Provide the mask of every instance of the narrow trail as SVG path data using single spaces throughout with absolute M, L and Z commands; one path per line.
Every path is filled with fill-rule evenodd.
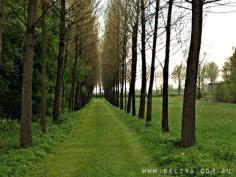
M 142 146 L 138 141 L 138 138 L 135 133 L 128 129 L 126 125 L 118 116 L 110 105 L 103 100 L 95 100 L 95 99 L 81 111 L 80 118 L 80 122 L 78 123 L 78 127 L 74 128 L 69 138 L 55 150 L 57 152 L 48 158 L 46 168 L 44 171 L 42 176 L 55 177 L 119 177 L 130 177 L 147 176 L 141 172 L 143 168 L 156 168 L 150 157 Z

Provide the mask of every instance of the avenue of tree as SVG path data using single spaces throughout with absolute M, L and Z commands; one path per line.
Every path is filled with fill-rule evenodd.
M 204 61 L 200 61 L 201 59 L 200 53 L 201 49 L 204 7 L 209 7 L 210 4 L 218 2 L 220 0 L 200 0 L 184 1 L 170 0 L 166 1 L 158 0 L 154 1 L 144 0 L 133 0 L 129 1 L 125 0 L 120 1 L 114 0 L 110 0 L 108 4 L 102 52 L 102 81 L 104 89 L 104 96 L 110 103 L 123 109 L 135 116 L 136 115 L 141 119 L 146 118 L 146 126 L 150 125 L 152 118 L 152 111 L 153 107 L 152 102 L 154 81 L 155 77 L 156 61 L 160 62 L 162 69 L 163 76 L 162 95 L 163 99 L 162 104 L 162 119 L 161 128 L 164 134 L 170 131 L 168 117 L 169 76 L 178 84 L 178 93 L 181 94 L 183 80 L 185 80 L 182 122 L 181 147 L 191 147 L 196 141 L 195 132 L 195 122 L 196 112 L 195 110 L 196 98 L 201 98 L 207 79 L 210 83 L 211 91 L 213 93 L 219 73 L 218 66 L 213 62 L 208 63 Z M 176 13 L 174 18 L 173 13 L 174 7 L 191 13 L 191 26 L 189 39 L 190 43 L 186 65 L 184 60 L 181 65 L 177 65 L 174 69 L 173 73 L 170 73 L 169 66 L 173 45 L 171 45 L 174 37 L 184 41 L 178 34 L 188 25 L 182 26 L 182 21 L 186 12 Z M 137 115 L 135 103 L 136 96 L 135 92 L 137 76 L 138 71 L 137 67 L 139 56 L 141 61 L 141 84 L 139 110 Z M 166 41 L 164 42 L 165 55 L 163 64 L 162 65 L 156 54 L 161 45 L 160 41 Z M 147 56 L 151 58 L 150 69 L 148 72 Z M 126 101 L 126 95 L 128 91 L 128 98 Z M 173 29 L 180 29 L 177 32 Z M 229 71 L 231 76 L 234 73 Z M 218 90 L 222 87 L 218 85 Z M 147 55 L 148 52 L 152 54 Z M 165 39 L 163 40 L 163 34 Z
M 182 120 L 182 129 L 180 145 L 185 148 L 194 145 L 196 140 L 195 131 L 196 113 L 195 108 L 196 98 L 201 98 L 206 91 L 206 79 L 209 83 L 208 91 L 215 94 L 216 100 L 226 102 L 236 102 L 236 51 L 225 63 L 223 70 L 223 81 L 219 83 L 216 82 L 220 72 L 218 66 L 213 62 L 205 62 L 201 54 L 201 46 L 204 8 L 221 0 L 108 0 L 105 19 L 104 30 L 99 24 L 98 16 L 101 12 L 99 1 L 95 0 L 34 0 L 22 1 L 14 0 L 10 1 L 0 0 L 0 117 L 18 119 L 20 123 L 20 145 L 25 148 L 32 144 L 32 120 L 40 117 L 40 126 L 42 134 L 47 132 L 47 116 L 52 117 L 53 123 L 59 123 L 62 111 L 77 111 L 90 101 L 94 94 L 102 96 L 112 104 L 140 119 L 146 119 L 146 127 L 152 123 L 152 113 L 156 106 L 152 104 L 155 83 L 158 79 L 157 72 L 162 73 L 162 115 L 161 130 L 165 133 L 171 131 L 168 119 L 168 100 L 170 85 L 170 78 L 178 84 L 178 94 L 184 93 Z M 176 40 L 180 43 L 186 40 L 180 35 L 188 26 L 182 22 L 187 20 L 192 27 L 186 30 L 191 32 L 188 37 L 190 45 L 187 50 L 187 56 L 185 61 L 175 67 L 171 74 L 169 64 L 172 58 L 173 48 L 172 42 Z M 137 81 L 139 77 L 137 73 L 141 73 L 141 91 L 137 94 Z M 160 62 L 157 54 L 160 50 L 164 50 L 164 63 Z M 136 110 L 136 96 L 140 96 L 139 103 L 139 111 Z M 105 31 L 101 40 L 99 34 L 101 30 Z M 184 19 L 186 14 L 190 14 L 191 19 Z M 157 64 L 161 66 L 161 71 L 156 71 Z M 139 57 L 141 64 L 141 71 L 138 70 Z

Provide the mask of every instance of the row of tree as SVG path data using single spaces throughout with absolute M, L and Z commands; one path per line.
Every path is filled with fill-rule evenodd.
M 79 109 L 87 103 L 92 98 L 93 90 L 99 79 L 99 72 L 98 67 L 100 58 L 98 40 L 98 23 L 97 19 L 98 11 L 98 2 L 95 0 L 85 0 L 79 1 L 73 0 L 69 1 L 61 0 L 60 1 L 48 0 L 9 1 L 1 0 L 0 3 L 0 45 L 0 54 L 1 58 L 0 63 L 0 109 L 1 117 L 20 118 L 20 145 L 25 148 L 32 143 L 32 117 L 40 116 L 40 126 L 42 132 L 46 132 L 47 126 L 46 119 L 47 115 L 53 113 L 53 121 L 58 124 L 61 111 L 66 110 L 74 111 Z
M 179 79 L 179 83 L 181 83 L 184 75 L 186 76 L 185 81 L 184 101 L 183 108 L 182 124 L 181 145 L 186 148 L 193 145 L 195 141 L 195 101 L 197 94 L 197 83 L 199 68 L 199 60 L 201 44 L 203 15 L 203 6 L 219 0 L 199 0 L 185 1 L 169 0 L 165 1 L 157 0 L 153 1 L 149 0 L 124 0 L 120 1 L 116 0 L 111 0 L 108 5 L 102 53 L 102 80 L 105 98 L 113 104 L 125 110 L 133 115 L 136 115 L 135 86 L 136 80 L 137 66 L 139 55 L 141 59 L 141 88 L 138 117 L 144 120 L 146 108 L 146 125 L 150 124 L 152 120 L 152 98 L 153 84 L 155 77 L 156 60 L 160 62 L 156 54 L 159 50 L 157 48 L 162 48 L 156 44 L 164 43 L 165 55 L 164 63 L 162 64 L 163 80 L 163 84 L 162 122 L 161 128 L 164 133 L 169 132 L 168 113 L 169 65 L 171 57 L 171 44 L 173 40 L 178 38 L 177 34 L 172 40 L 172 33 L 174 28 L 181 28 L 176 33 L 181 33 L 182 29 L 181 27 L 183 17 L 183 13 L 175 14 L 176 20 L 173 16 L 174 8 L 191 11 L 191 32 L 189 52 L 187 60 L 187 64 L 185 74 L 181 71 L 185 68 L 182 65 L 175 69 L 174 77 Z M 149 87 L 147 84 L 147 52 L 151 52 L 151 61 Z M 126 101 L 126 83 L 129 83 L 128 99 Z M 148 88 L 147 99 L 146 105 L 146 91 Z M 162 42 L 163 34 L 165 39 Z M 124 101 L 125 107 L 122 106 Z

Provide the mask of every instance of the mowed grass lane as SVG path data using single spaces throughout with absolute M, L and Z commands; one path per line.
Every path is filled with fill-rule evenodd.
M 103 100 L 99 99 L 95 99 L 80 112 L 80 121 L 75 129 L 71 133 L 67 140 L 56 149 L 56 153 L 49 157 L 42 168 L 40 173 L 31 174 L 34 176 L 36 175 L 52 177 L 109 177 L 113 176 L 118 177 L 133 177 L 144 176 L 146 175 L 141 173 L 143 168 L 156 168 L 156 165 L 141 144 L 139 143 L 137 135 L 129 130 L 124 122 L 117 116 L 118 114 L 114 113 L 114 108 Z M 158 177 L 158 174 L 154 175 Z

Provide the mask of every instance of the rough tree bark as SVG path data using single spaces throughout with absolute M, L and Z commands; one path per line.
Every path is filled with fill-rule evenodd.
M 152 96 L 153 86 L 155 70 L 155 66 L 156 50 L 157 36 L 158 26 L 159 8 L 160 1 L 158 0 L 156 0 L 155 18 L 154 26 L 153 39 L 152 57 L 151 66 L 151 71 L 149 87 L 148 95 L 147 106 L 146 124 L 147 125 L 149 125 L 152 119 Z
M 41 87 L 40 94 L 41 92 L 40 109 L 40 127 L 42 132 L 46 132 L 46 80 L 47 76 L 46 75 L 46 67 L 47 67 L 46 63 L 47 51 L 46 46 L 47 48 L 46 33 L 46 12 L 45 14 L 47 3 L 46 5 L 46 0 L 42 0 L 42 13 L 43 13 L 41 21 L 42 38 L 41 45 Z
M 195 142 L 195 113 L 196 91 L 196 87 L 198 68 L 199 61 L 199 57 L 201 45 L 202 32 L 203 4 L 202 0 L 193 0 L 192 3 L 192 27 L 191 38 L 190 49 L 188 58 L 187 63 L 187 68 L 185 86 L 184 96 L 183 111 L 182 124 L 181 145 L 183 147 L 188 147 L 192 146 Z
M 142 78 L 141 91 L 140 102 L 139 113 L 138 117 L 141 119 L 144 119 L 145 110 L 145 106 L 146 98 L 145 100 L 146 94 L 146 75 L 146 28 L 145 11 L 145 4 L 144 0 L 141 0 L 141 26 L 142 30 L 141 37 L 142 50 L 141 48 L 142 68 Z
M 24 44 L 23 65 L 23 72 L 22 93 L 21 111 L 20 132 L 20 143 L 21 147 L 26 147 L 32 143 L 32 82 L 33 68 L 34 46 L 34 38 L 35 24 L 36 12 L 37 0 L 29 0 L 28 5 L 28 11 L 27 22 L 25 38 Z
M 61 4 L 60 19 L 60 29 L 59 48 L 58 62 L 57 71 L 57 76 L 55 90 L 54 104 L 53 111 L 53 122 L 57 123 L 59 121 L 60 111 L 61 94 L 62 90 L 62 86 L 63 68 L 65 56 L 65 34 L 66 30 L 65 23 L 65 15 L 66 13 L 65 0 L 61 0 Z
M 166 28 L 166 44 L 165 59 L 163 73 L 163 98 L 162 115 L 162 130 L 165 134 L 165 132 L 169 132 L 168 111 L 168 89 L 169 83 L 168 85 L 169 75 L 169 63 L 170 47 L 171 29 L 171 23 L 172 13 L 173 1 L 175 0 L 169 0 L 168 12 Z

